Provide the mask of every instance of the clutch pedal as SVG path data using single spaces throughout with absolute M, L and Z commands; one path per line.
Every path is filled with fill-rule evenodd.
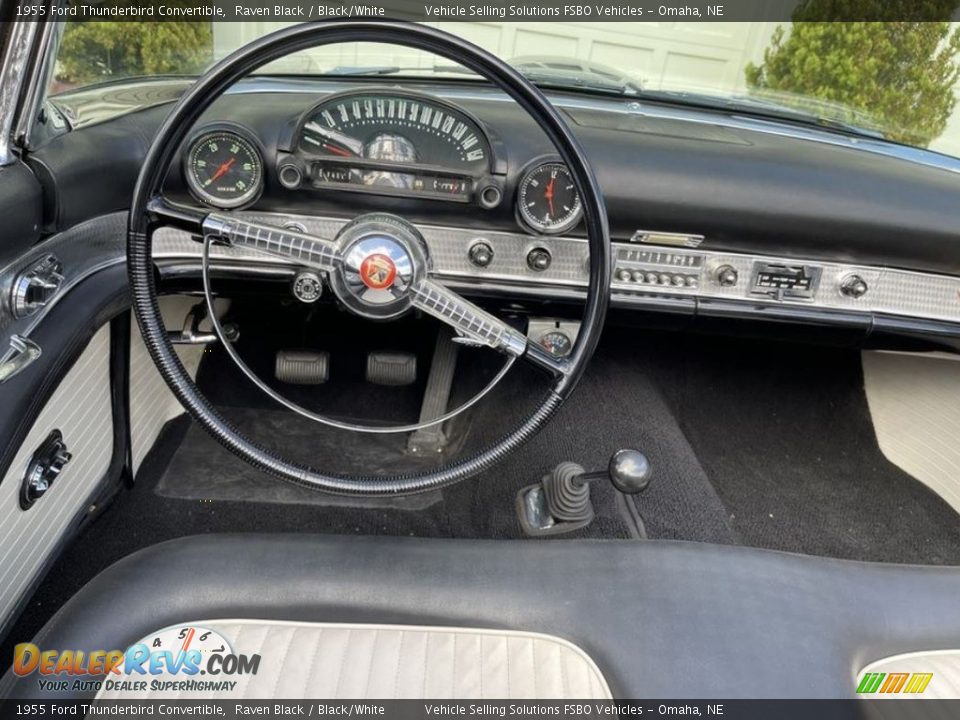
M 319 385 L 325 383 L 329 376 L 329 353 L 322 351 L 292 350 L 281 350 L 276 353 L 275 366 L 275 375 L 276 379 L 286 383 L 301 385 Z

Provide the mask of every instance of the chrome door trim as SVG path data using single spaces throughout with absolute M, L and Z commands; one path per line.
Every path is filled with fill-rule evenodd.
M 12 23 L 11 36 L 0 66 L 0 166 L 9 165 L 18 159 L 14 151 L 14 131 L 19 103 L 24 86 L 27 81 L 27 69 L 34 44 L 42 24 L 38 22 L 19 21 Z

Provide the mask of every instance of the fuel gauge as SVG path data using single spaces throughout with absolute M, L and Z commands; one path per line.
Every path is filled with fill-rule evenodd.
M 553 355 L 557 357 L 565 357 L 569 355 L 572 350 L 573 345 L 572 341 L 568 335 L 562 331 L 558 330 L 554 330 L 545 334 L 540 338 L 539 342 L 541 346 Z

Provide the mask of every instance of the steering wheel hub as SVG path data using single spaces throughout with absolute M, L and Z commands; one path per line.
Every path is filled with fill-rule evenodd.
M 373 319 L 392 319 L 408 311 L 412 304 L 411 290 L 425 274 L 429 267 L 427 246 L 418 230 L 412 225 L 396 215 L 374 213 L 360 216 L 342 228 L 335 241 L 342 261 L 330 275 L 332 289 L 342 303 L 356 314 Z

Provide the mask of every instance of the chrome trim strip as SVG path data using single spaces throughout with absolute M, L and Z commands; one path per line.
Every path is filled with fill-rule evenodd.
M 26 70 L 35 38 L 42 23 L 21 21 L 13 24 L 10 41 L 0 67 L 0 167 L 10 164 L 17 159 L 13 151 L 14 143 L 14 128 L 23 84 L 28 81 Z
M 653 287 L 613 280 L 613 305 L 677 312 L 706 312 L 710 308 L 734 312 L 738 307 L 772 317 L 821 312 L 833 317 L 860 318 L 867 324 L 873 314 L 956 324 L 960 335 L 960 277 L 888 268 L 716 252 L 618 242 L 613 244 L 618 252 L 662 252 L 664 256 L 701 257 L 707 259 L 691 272 L 698 272 L 698 287 Z M 586 285 L 587 247 L 583 239 L 558 237 L 538 238 L 519 233 L 493 232 L 435 226 L 420 227 L 433 253 L 438 277 L 456 290 L 537 299 L 581 301 Z M 0 362 L 5 361 L 10 337 L 16 333 L 27 338 L 44 318 L 79 283 L 102 270 L 125 262 L 124 250 L 126 213 L 115 213 L 90 220 L 40 244 L 0 272 Z M 750 295 L 747 282 L 756 261 L 814 264 L 824 269 L 816 302 L 784 301 Z M 12 280 L 25 268 L 51 252 L 63 261 L 65 281 L 51 303 L 29 318 L 18 320 L 10 313 L 9 302 Z M 154 258 L 168 265 L 183 261 L 200 266 L 201 247 L 185 232 L 163 227 L 154 236 Z M 312 234 L 331 239 L 346 221 L 338 218 L 279 214 L 243 213 L 249 218 L 278 225 L 297 221 Z M 278 259 L 248 255 L 233 248 L 215 247 L 212 260 L 218 269 L 236 262 L 251 262 L 250 271 L 269 270 L 281 277 L 295 266 Z M 498 247 L 495 264 L 483 270 L 470 264 L 467 253 L 472 242 L 480 236 Z M 719 288 L 709 278 L 717 263 L 727 262 L 740 269 L 741 282 L 735 288 Z M 549 246 L 555 261 L 544 273 L 531 272 L 524 259 L 533 245 Z M 839 294 L 839 281 L 851 272 L 862 274 L 871 289 L 859 300 Z
M 36 54 L 38 60 L 34 65 L 41 68 L 40 72 L 31 74 L 26 80 L 28 84 L 23 103 L 18 115 L 14 136 L 20 140 L 23 147 L 30 148 L 32 131 L 39 117 L 40 110 L 46 98 L 47 89 L 54 69 L 60 39 L 66 25 L 61 21 L 50 21 L 36 24 L 42 24 L 42 32 L 37 40 L 38 46 Z
M 658 297 L 680 299 L 737 301 L 760 307 L 793 307 L 884 314 L 960 323 L 960 277 L 906 270 L 803 259 L 615 242 L 613 291 L 615 300 Z M 420 224 L 419 228 L 429 246 L 436 276 L 446 281 L 510 283 L 538 289 L 544 297 L 551 297 L 553 289 L 586 287 L 588 270 L 587 244 L 583 239 L 553 236 L 536 238 L 522 233 L 494 232 Z M 756 263 L 814 265 L 822 270 L 820 284 L 812 301 L 779 300 L 750 292 Z M 276 224 L 297 223 L 319 238 L 332 238 L 346 220 L 328 217 L 257 213 L 237 213 L 253 221 Z M 154 235 L 154 256 L 159 259 L 200 258 L 200 248 L 186 232 L 164 227 Z M 637 271 L 643 269 L 659 275 L 691 277 L 691 285 L 649 284 L 616 278 L 619 270 Z M 251 260 L 276 266 L 290 265 L 287 260 L 271 259 L 236 248 L 217 247 L 212 255 L 214 260 Z M 495 248 L 494 262 L 486 268 L 478 268 L 469 263 L 468 248 L 481 237 Z M 546 271 L 538 272 L 527 267 L 526 255 L 534 245 L 549 248 L 554 260 Z M 845 296 L 839 288 L 848 275 L 860 275 L 869 285 L 867 294 L 859 298 Z M 736 286 L 721 287 L 714 276 L 717 267 L 730 264 L 740 276 Z

